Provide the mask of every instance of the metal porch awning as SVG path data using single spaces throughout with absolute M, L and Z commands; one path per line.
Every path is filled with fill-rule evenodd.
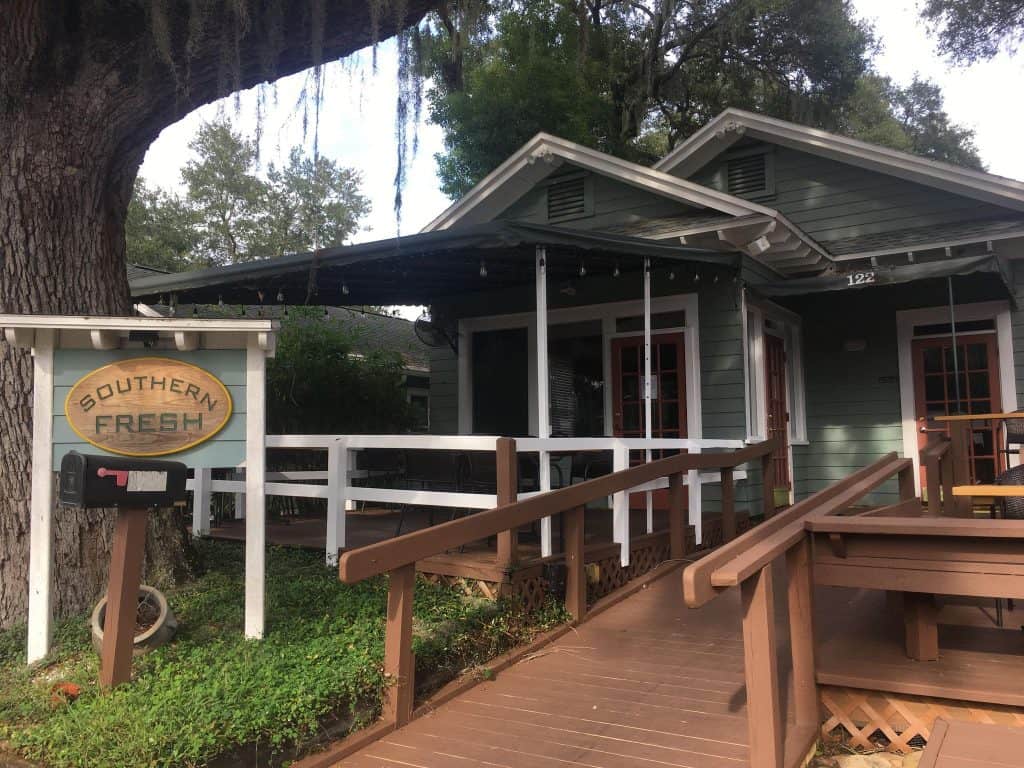
M 986 254 L 980 256 L 962 257 L 896 266 L 879 267 L 858 272 L 834 273 L 818 276 L 752 284 L 752 288 L 762 295 L 772 297 L 796 296 L 833 291 L 864 290 L 879 286 L 894 285 L 935 278 L 944 278 L 975 274 L 990 274 L 1005 287 L 1009 297 L 1014 298 L 1009 277 L 995 255 Z
M 502 221 L 448 231 L 433 232 L 182 273 L 150 275 L 131 281 L 131 295 L 138 302 L 153 302 L 173 296 L 180 304 L 312 304 L 341 305 L 429 304 L 443 298 L 481 289 L 481 278 L 486 275 L 488 288 L 534 285 L 536 246 L 545 246 L 549 255 L 549 278 L 564 279 L 577 276 L 584 264 L 588 274 L 641 271 L 645 257 L 654 263 L 687 262 L 736 270 L 744 256 L 651 241 L 641 238 L 542 225 Z

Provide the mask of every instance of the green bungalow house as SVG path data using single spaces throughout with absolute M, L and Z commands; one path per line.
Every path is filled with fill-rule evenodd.
M 767 491 L 781 504 L 800 499 L 891 451 L 916 458 L 938 414 L 1016 410 L 1024 375 L 1024 321 L 1015 299 L 1024 279 L 1015 262 L 1024 241 L 1024 184 L 730 108 L 650 168 L 546 135 L 537 135 L 417 235 L 192 273 L 143 277 L 131 283 L 136 300 L 253 303 L 257 294 L 311 304 L 420 304 L 430 306 L 430 320 L 417 328 L 430 352 L 430 430 L 434 434 L 750 441 L 781 437 Z M 979 424 L 971 444 L 974 478 L 990 481 L 1010 460 L 1000 426 Z M 739 508 L 760 509 L 763 481 L 753 466 L 736 490 Z M 717 493 L 713 483 L 696 497 L 706 513 L 714 513 Z M 894 485 L 873 496 L 878 503 L 896 499 Z

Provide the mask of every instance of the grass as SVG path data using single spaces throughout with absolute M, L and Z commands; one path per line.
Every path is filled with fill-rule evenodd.
M 375 579 L 351 586 L 338 583 L 335 570 L 324 568 L 320 554 L 272 547 L 267 560 L 267 636 L 261 641 L 243 640 L 243 552 L 237 545 L 204 541 L 197 543 L 203 573 L 194 582 L 167 595 L 182 627 L 175 642 L 135 661 L 133 682 L 104 695 L 97 689 L 98 660 L 91 647 L 86 615 L 59 623 L 54 650 L 47 662 L 30 669 L 24 665 L 24 628 L 0 633 L 0 746 L 53 768 L 201 766 L 241 749 L 275 756 L 272 762 L 283 762 L 324 737 L 328 722 L 348 727 L 363 725 L 378 713 L 384 685 L 382 669 L 386 580 Z M 527 617 L 514 606 L 471 599 L 420 580 L 414 605 L 417 678 L 438 685 L 565 619 L 557 605 Z M 60 681 L 81 685 L 81 695 L 72 703 L 52 702 L 51 687 Z

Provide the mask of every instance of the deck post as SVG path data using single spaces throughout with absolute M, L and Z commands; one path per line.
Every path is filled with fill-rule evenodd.
M 724 467 L 720 470 L 721 486 L 721 512 L 723 544 L 731 541 L 736 537 L 737 529 L 735 502 L 734 471 L 732 467 Z
M 934 661 L 939 659 L 937 617 L 938 611 L 933 595 L 921 593 L 905 592 L 903 596 L 904 608 L 906 652 L 908 657 L 918 661 Z
M 949 425 L 951 443 L 949 452 L 953 473 L 953 485 L 970 485 L 970 462 L 969 441 L 971 421 L 951 421 Z M 955 497 L 950 495 L 947 504 L 956 517 L 971 517 L 971 497 Z
M 327 566 L 337 566 L 340 551 L 346 546 L 346 517 L 350 462 L 346 438 L 340 438 L 328 447 L 327 483 L 328 487 L 325 556 Z
M 788 605 L 791 659 L 795 717 L 797 725 L 817 728 L 820 724 L 820 718 L 815 669 L 815 654 L 813 620 L 813 585 L 809 536 L 805 535 L 800 543 L 790 548 L 786 553 Z
M 579 506 L 564 512 L 566 584 L 566 595 L 565 600 L 566 608 L 577 623 L 585 618 L 587 607 L 587 586 L 585 568 L 585 546 L 584 531 L 585 507 Z
M 550 414 L 550 387 L 548 367 L 548 319 L 546 263 L 546 247 L 536 245 L 535 254 L 536 284 L 536 351 L 537 401 L 538 414 L 537 425 L 537 437 L 543 440 L 551 437 Z M 541 554 L 545 557 L 552 556 L 552 518 L 549 516 L 541 519 Z M 547 451 L 540 451 L 538 456 L 540 489 L 542 492 L 550 490 L 550 459 Z
M 775 509 L 774 500 L 774 489 L 772 480 L 773 474 L 773 451 L 765 454 L 761 457 L 762 493 L 763 513 L 766 520 L 774 516 Z
M 916 496 L 916 491 L 914 477 L 915 470 L 913 463 L 898 473 L 898 485 L 899 497 L 901 501 L 906 501 L 912 499 Z
M 501 506 L 516 503 L 518 492 L 518 459 L 515 439 L 502 437 L 496 440 L 496 450 L 497 505 Z M 497 533 L 497 552 L 496 561 L 499 566 L 508 569 L 518 560 L 518 528 Z
M 413 710 L 414 690 L 414 657 L 412 651 L 412 612 L 416 572 L 415 564 L 411 563 L 397 568 L 389 573 L 384 663 L 384 672 L 392 684 L 387 689 L 383 706 L 383 719 L 400 727 L 411 720 Z
M 954 501 L 953 490 L 953 460 L 951 446 L 942 457 L 940 465 L 940 469 L 942 488 L 942 510 L 952 513 L 954 509 L 953 505 Z
M 54 578 L 53 553 L 55 538 L 53 522 L 55 478 L 53 468 L 52 444 L 53 428 L 53 380 L 55 331 L 48 329 L 37 329 L 32 347 L 33 381 L 33 398 L 31 484 L 29 547 L 27 662 L 31 664 L 42 659 L 49 653 L 52 639 Z
M 193 494 L 193 509 L 192 532 L 193 537 L 209 536 L 211 526 L 211 501 L 212 469 L 198 467 L 194 469 Z
M 686 489 L 684 485 L 682 473 L 675 473 L 669 476 L 669 524 L 670 558 L 675 561 L 686 556 L 686 522 L 684 514 L 684 500 L 686 496 Z
M 936 517 L 940 516 L 942 511 L 941 488 L 942 472 L 940 463 L 944 458 L 937 458 L 929 456 L 924 461 L 926 476 L 927 500 L 927 512 L 928 516 Z M 903 493 L 901 476 L 901 499 Z
M 784 768 L 784 738 L 780 705 L 776 643 L 772 565 L 768 563 L 757 573 L 742 582 L 741 588 L 745 678 L 746 684 L 750 758 L 751 765 L 761 768 Z
M 652 357 L 651 308 L 651 267 L 649 258 L 645 258 L 643 264 L 643 277 L 644 365 L 643 389 L 645 438 L 649 441 L 653 438 L 652 393 L 652 372 L 651 367 Z M 653 492 L 649 490 L 645 492 L 645 529 L 648 534 L 653 533 L 654 522 L 653 503 Z M 645 461 L 650 462 L 652 458 L 652 452 L 648 447 L 645 451 Z

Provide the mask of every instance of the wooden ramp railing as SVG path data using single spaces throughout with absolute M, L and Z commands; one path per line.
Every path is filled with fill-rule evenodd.
M 750 763 L 757 768 L 794 768 L 802 763 L 815 742 L 820 723 L 815 671 L 813 617 L 813 585 L 811 543 L 806 524 L 811 520 L 847 513 L 852 505 L 893 478 L 898 478 L 900 503 L 868 513 L 875 517 L 901 513 L 920 503 L 915 499 L 913 463 L 893 453 L 798 503 L 686 568 L 682 576 L 686 604 L 694 609 L 710 602 L 722 591 L 737 585 L 741 591 Z M 788 619 L 793 698 L 794 728 L 787 734 L 787 716 L 780 684 L 774 602 L 773 563 L 784 558 L 787 575 Z
M 412 652 L 412 604 L 417 561 L 497 534 L 500 547 L 513 548 L 515 531 L 522 526 L 561 512 L 565 522 L 566 608 L 578 623 L 584 618 L 588 607 L 584 563 L 584 516 L 587 503 L 667 477 L 669 482 L 669 516 L 671 557 L 676 560 L 685 554 L 684 476 L 690 470 L 719 471 L 724 486 L 730 484 L 734 468 L 759 458 L 765 465 L 776 446 L 775 439 L 730 452 L 686 453 L 664 458 L 516 502 L 516 445 L 514 439 L 498 439 L 498 507 L 344 553 L 339 560 L 339 579 L 349 584 L 380 574 L 389 573 L 384 672 L 392 682 L 384 703 L 383 720 L 398 728 L 412 718 L 414 687 L 414 660 Z M 724 489 L 723 499 L 732 499 L 731 489 Z

